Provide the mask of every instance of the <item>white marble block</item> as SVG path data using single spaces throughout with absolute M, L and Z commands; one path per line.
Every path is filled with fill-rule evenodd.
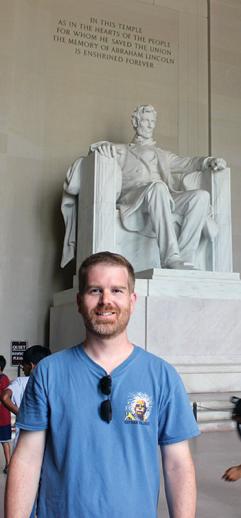
M 151 270 L 137 274 L 136 289 L 138 297 L 137 305 L 128 327 L 128 333 L 131 340 L 157 355 L 162 357 L 176 366 L 181 375 L 188 392 L 194 393 L 217 392 L 232 392 L 241 391 L 241 282 L 238 274 L 232 273 L 227 273 L 188 271 L 179 271 L 160 269 Z M 84 328 L 75 302 L 77 287 L 54 295 L 54 304 L 51 310 L 51 324 L 50 343 L 53 351 L 81 342 L 84 336 Z
M 91 154 L 82 161 L 81 175 L 82 175 L 83 188 L 80 190 L 78 204 L 78 235 L 77 258 L 77 265 L 80 265 L 83 260 L 90 254 L 103 250 L 115 250 L 115 228 L 114 224 L 115 218 L 116 188 L 117 175 L 115 170 L 117 166 L 115 162 L 101 157 L 96 153 Z

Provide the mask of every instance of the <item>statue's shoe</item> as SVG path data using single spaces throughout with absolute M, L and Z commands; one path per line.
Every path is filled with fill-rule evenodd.
M 164 266 L 168 269 L 187 270 L 199 270 L 192 264 L 194 263 L 184 262 L 180 259 L 177 260 L 170 261 Z

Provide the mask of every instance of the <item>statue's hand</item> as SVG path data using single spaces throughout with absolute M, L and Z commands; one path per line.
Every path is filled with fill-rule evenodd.
M 107 143 L 102 145 L 97 148 L 98 151 L 101 155 L 106 157 L 107 158 L 116 158 L 116 151 L 115 146 L 111 143 Z
M 98 142 L 90 146 L 90 152 L 97 151 L 103 156 L 107 158 L 116 158 L 117 154 L 115 146 L 111 142 L 105 141 L 101 141 L 103 142 Z
M 210 157 L 208 163 L 208 167 L 214 172 L 220 171 L 226 168 L 227 166 L 227 165 L 226 161 L 222 158 L 214 158 Z

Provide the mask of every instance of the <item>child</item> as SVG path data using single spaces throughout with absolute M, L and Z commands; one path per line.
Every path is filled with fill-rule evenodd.
M 5 466 L 3 471 L 6 475 L 8 467 L 10 460 L 10 452 L 11 430 L 11 415 L 9 410 L 5 406 L 0 404 L 0 441 L 2 445 L 4 453 L 5 461 Z M 9 384 L 9 379 L 3 372 L 6 365 L 6 360 L 4 356 L 0 355 L 0 395 Z

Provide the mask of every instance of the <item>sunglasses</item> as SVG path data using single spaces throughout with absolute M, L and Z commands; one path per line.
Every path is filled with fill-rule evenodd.
M 108 423 L 110 423 L 112 419 L 112 409 L 110 397 L 101 403 L 100 408 L 100 418 Z M 110 375 L 106 375 L 100 379 L 99 386 L 102 393 L 103 394 L 108 396 L 111 394 L 112 386 L 112 379 Z

